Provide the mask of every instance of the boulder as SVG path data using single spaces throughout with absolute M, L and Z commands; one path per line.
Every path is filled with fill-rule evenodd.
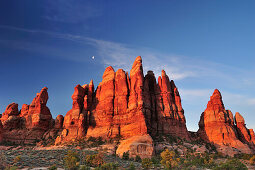
M 141 157 L 142 159 L 147 158 L 151 158 L 154 154 L 154 148 L 153 141 L 150 135 L 143 135 L 141 136 L 134 136 L 122 141 L 121 142 L 117 149 L 116 154 L 121 157 L 122 157 L 124 152 L 129 152 L 129 157 L 131 158 L 135 158 L 136 156 L 137 155 Z

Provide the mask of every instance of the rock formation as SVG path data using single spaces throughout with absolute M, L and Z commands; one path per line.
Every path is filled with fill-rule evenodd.
M 30 105 L 24 104 L 20 112 L 18 110 L 18 104 L 13 103 L 8 105 L 1 119 L 1 123 L 3 124 L 3 140 L 12 142 L 17 143 L 33 143 L 36 141 L 41 139 L 45 132 L 51 127 L 52 117 L 50 112 L 47 106 L 46 106 L 48 98 L 47 88 L 45 87 L 37 95 L 34 99 Z
M 145 76 L 144 95 L 144 105 L 146 118 L 149 130 L 150 133 L 154 135 L 159 134 L 170 134 L 174 136 L 178 136 L 182 138 L 189 139 L 189 135 L 186 126 L 186 121 L 184 115 L 184 111 L 182 107 L 181 102 L 180 96 L 178 90 L 175 85 L 172 79 L 171 82 L 163 69 L 161 75 L 158 79 L 158 83 L 157 85 L 156 80 L 152 71 L 148 71 L 147 75 Z
M 0 144 L 3 140 L 3 127 L 1 121 L 0 122 Z
M 241 114 L 238 112 L 236 112 L 235 116 L 235 120 L 237 131 L 238 136 L 240 140 L 244 143 L 251 144 L 253 144 L 252 138 L 252 134 L 250 132 L 246 127 L 245 121 Z
M 216 89 L 213 94 L 210 98 L 210 101 L 208 102 L 206 110 L 202 113 L 199 124 L 199 128 L 198 132 L 201 138 L 204 140 L 215 144 L 217 148 L 217 150 L 226 154 L 231 155 L 236 154 L 238 150 L 244 153 L 252 153 L 252 151 L 248 145 L 244 143 L 241 142 L 236 128 L 234 124 L 234 121 L 232 112 L 225 109 L 222 99 L 221 93 Z M 237 114 L 238 115 L 234 118 L 240 123 L 238 123 L 243 132 L 240 132 L 243 134 L 244 130 L 243 128 L 244 122 L 243 118 Z M 245 136 L 248 134 L 246 133 L 244 135 Z
M 141 136 L 134 136 L 127 139 L 121 142 L 117 150 L 116 149 L 116 154 L 121 157 L 122 157 L 124 152 L 129 152 L 129 157 L 131 158 L 135 158 L 137 154 L 138 155 L 143 159 L 146 158 L 150 158 L 153 156 L 154 152 L 153 140 L 152 139 L 150 135 L 145 135 Z
M 182 109 L 180 96 L 174 82 L 169 80 L 168 76 L 162 70 L 162 77 L 159 77 L 159 82 L 158 84 L 152 71 L 151 71 L 144 77 L 143 73 L 142 60 L 139 55 L 134 61 L 129 77 L 128 73 L 121 69 L 117 70 L 117 72 L 110 66 L 106 68 L 102 78 L 102 82 L 98 86 L 95 92 L 93 88 L 88 85 L 81 86 L 77 84 L 73 97 L 73 107 L 66 115 L 64 121 L 64 129 L 63 134 L 59 136 L 56 142 L 67 141 L 77 138 L 87 136 L 107 138 L 121 137 L 124 139 L 134 136 L 169 134 L 189 139 L 183 109 Z
M 48 94 L 46 86 L 36 96 L 30 105 L 24 104 L 19 112 L 18 108 L 18 104 L 14 103 L 8 105 L 5 111 L 0 117 L 0 141 L 9 141 L 17 143 L 34 143 L 40 140 L 61 144 L 81 138 L 88 137 L 101 137 L 105 139 L 117 138 L 122 140 L 117 152 L 121 157 L 123 153 L 129 151 L 132 158 L 138 154 L 143 158 L 152 156 L 154 152 L 153 145 L 153 139 L 159 135 L 169 135 L 176 136 L 190 141 L 192 137 L 186 127 L 186 122 L 179 92 L 173 80 L 170 80 L 164 69 L 156 81 L 153 71 L 148 71 L 145 77 L 143 71 L 142 60 L 139 55 L 135 60 L 129 74 L 121 69 L 115 71 L 111 66 L 107 67 L 96 90 L 94 90 L 94 85 L 92 79 L 89 84 L 82 85 L 77 85 L 72 96 L 73 103 L 71 109 L 66 113 L 65 117 L 58 115 L 54 121 L 49 109 L 46 105 L 48 100 Z M 237 112 L 234 119 L 231 111 L 225 109 L 220 92 L 216 89 L 210 99 L 204 112 L 202 113 L 199 124 L 199 132 L 192 135 L 197 139 L 201 139 L 216 145 L 218 151 L 231 155 L 240 151 L 244 153 L 252 153 L 255 149 L 255 135 L 252 129 L 247 130 L 243 117 Z

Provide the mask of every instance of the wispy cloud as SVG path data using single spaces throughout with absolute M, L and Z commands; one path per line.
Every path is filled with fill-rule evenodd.
M 72 41 L 81 45 L 88 46 L 95 48 L 96 54 L 101 60 L 104 65 L 113 65 L 116 69 L 121 68 L 126 70 L 130 70 L 135 57 L 139 55 L 143 56 L 143 63 L 145 72 L 152 68 L 156 76 L 160 76 L 162 68 L 166 71 L 171 79 L 178 80 L 189 78 L 204 78 L 205 82 L 206 80 L 215 79 L 211 83 L 216 83 L 220 82 L 224 84 L 231 84 L 231 86 L 240 86 L 244 84 L 248 86 L 254 86 L 254 79 L 252 76 L 255 70 L 245 70 L 218 63 L 202 60 L 193 59 L 192 57 L 182 56 L 174 54 L 166 54 L 150 49 L 143 47 L 136 47 L 116 42 L 101 40 L 85 36 L 47 31 L 43 30 L 29 29 L 10 26 L 0 25 L 0 28 L 29 33 L 34 34 L 42 34 L 51 37 L 68 41 Z M 42 52 L 48 51 L 48 55 L 51 56 L 51 53 L 61 58 L 74 61 L 85 62 L 84 57 L 80 55 L 74 56 L 68 55 L 72 52 L 63 52 L 64 49 L 61 48 L 61 52 L 59 52 L 58 48 L 32 42 L 13 40 L 1 40 L 2 44 L 5 41 L 10 43 L 13 42 L 13 48 L 19 48 L 24 50 L 28 50 Z M 237 78 L 239 83 L 236 83 Z M 14 45 L 18 43 L 21 45 Z
M 252 111 L 254 110 L 255 98 L 251 97 L 255 86 L 255 80 L 254 78 L 255 70 L 248 70 L 245 68 L 238 68 L 219 63 L 195 59 L 191 57 L 172 54 L 167 54 L 159 52 L 153 49 L 149 49 L 144 47 L 135 47 L 130 45 L 78 35 L 61 33 L 42 30 L 30 29 L 16 27 L 3 25 L 0 25 L 0 29 L 5 29 L 27 33 L 36 35 L 41 34 L 47 37 L 54 38 L 77 43 L 85 47 L 94 48 L 96 58 L 99 58 L 104 66 L 112 65 L 115 69 L 122 68 L 127 71 L 131 69 L 135 57 L 139 55 L 143 56 L 143 63 L 145 74 L 149 69 L 153 70 L 156 76 L 160 75 L 162 68 L 166 71 L 170 78 L 178 81 L 181 95 L 185 107 L 189 108 L 186 114 L 187 119 L 197 117 L 198 120 L 201 113 L 205 108 L 210 96 L 215 88 L 225 89 L 222 91 L 224 103 L 225 103 L 226 107 L 234 111 L 244 112 L 251 116 L 251 118 L 247 121 L 255 121 L 252 119 Z M 54 56 L 62 59 L 79 62 L 86 62 L 83 55 L 76 53 L 76 50 L 69 51 L 65 49 L 52 46 L 46 44 L 36 43 L 24 40 L 4 40 L 0 40 L 0 44 L 18 49 L 41 53 L 46 57 L 50 57 Z M 197 128 L 192 125 L 197 124 L 197 119 L 192 122 L 187 122 L 188 126 L 193 126 L 193 130 Z M 195 82 L 196 89 L 190 87 Z M 202 86 L 208 89 L 198 89 Z M 250 125 L 255 126 L 252 122 Z M 185 81 L 185 85 L 181 83 Z

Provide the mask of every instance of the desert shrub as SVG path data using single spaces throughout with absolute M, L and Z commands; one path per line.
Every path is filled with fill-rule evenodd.
M 179 163 L 183 165 L 181 166 L 187 167 L 191 167 L 193 166 L 203 168 L 214 168 L 216 165 L 213 158 L 207 154 L 203 154 L 202 156 L 199 154 L 195 155 L 191 155 L 187 158 L 185 159 L 182 158 Z
M 136 170 L 136 169 L 133 163 L 131 163 L 127 169 L 128 170 Z
M 151 158 L 152 163 L 155 165 L 161 164 L 160 163 L 160 157 L 155 156 Z
M 6 158 L 4 154 L 2 152 L 0 155 L 0 169 L 4 169 L 7 165 L 6 162 Z
M 85 165 L 80 165 L 79 170 L 90 170 L 91 168 Z
M 117 170 L 119 165 L 114 163 L 105 163 L 100 166 L 102 167 L 97 167 L 96 170 Z
M 141 158 L 139 155 L 136 155 L 135 160 L 137 162 L 141 162 L 142 159 Z
M 160 163 L 164 166 L 166 167 L 164 168 L 170 169 L 178 166 L 178 162 L 180 162 L 180 158 L 177 158 L 177 157 L 174 151 L 170 151 L 167 149 L 160 154 L 161 155 L 161 159 Z
M 125 152 L 124 151 L 122 158 L 124 160 L 129 160 L 129 151 Z
M 15 166 L 8 166 L 4 169 L 7 170 L 17 170 L 19 168 Z
M 255 155 L 251 157 L 249 161 L 250 163 L 250 164 L 254 165 L 255 163 Z
M 16 156 L 13 161 L 13 163 L 17 163 L 20 162 L 21 158 L 21 156 Z
M 96 137 L 89 137 L 87 141 L 88 142 L 90 147 L 96 147 L 101 145 L 105 143 L 105 141 L 103 141 L 102 137 L 94 138 Z
M 253 155 L 252 154 L 248 154 L 243 153 L 239 154 L 235 154 L 234 157 L 239 159 L 250 160 Z
M 232 160 L 227 160 L 227 162 L 219 164 L 217 167 L 213 168 L 213 170 L 248 170 L 247 168 L 240 160 L 236 159 L 230 159 Z
M 67 154 L 64 158 L 64 164 L 66 168 L 72 170 L 77 169 L 77 168 L 79 164 L 80 159 L 79 158 L 78 153 L 77 153 L 73 151 L 69 150 Z
M 149 169 L 152 165 L 152 161 L 148 158 L 144 158 L 143 160 L 142 158 L 142 167 L 145 169 Z
M 97 154 L 92 155 L 88 155 L 87 154 L 86 159 L 85 161 L 88 166 L 97 167 L 102 165 L 103 163 L 104 165 L 103 155 L 104 154 L 100 152 Z
M 170 144 L 177 143 L 177 138 L 171 135 L 167 135 L 166 138 L 168 143 L 169 142 Z
M 56 165 L 52 165 L 52 166 L 47 169 L 49 170 L 57 170 L 57 169 Z

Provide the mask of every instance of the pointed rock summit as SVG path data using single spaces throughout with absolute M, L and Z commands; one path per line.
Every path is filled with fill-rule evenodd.
M 199 128 L 198 132 L 201 138 L 204 140 L 215 144 L 218 150 L 219 151 L 232 156 L 237 153 L 236 149 L 244 153 L 252 153 L 251 148 L 240 140 L 240 136 L 236 127 L 234 124 L 233 115 L 231 111 L 226 110 L 223 103 L 221 93 L 216 89 L 211 97 L 209 103 L 208 101 L 207 107 L 200 117 Z M 238 113 L 235 117 L 235 122 L 239 122 L 237 123 L 237 127 L 240 127 L 240 134 L 247 137 L 247 130 L 243 127 L 244 123 L 243 117 Z
M 181 103 L 181 99 L 177 88 L 172 80 L 170 81 L 164 70 L 162 72 L 162 77 L 159 78 L 159 82 L 157 83 L 153 72 L 149 71 L 145 77 L 143 73 L 142 60 L 141 56 L 138 56 L 134 62 L 130 74 L 130 78 L 128 73 L 121 69 L 117 70 L 117 72 L 110 66 L 106 68 L 102 78 L 102 82 L 100 82 L 95 92 L 90 88 L 90 90 L 86 90 L 87 86 L 79 86 L 75 88 L 75 92 L 73 95 L 73 108 L 66 115 L 64 119 L 64 129 L 61 135 L 57 138 L 56 143 L 59 143 L 79 138 L 83 136 L 90 137 L 101 137 L 105 139 L 114 138 L 120 136 L 130 142 L 129 138 L 140 135 L 142 139 L 148 139 L 145 143 L 151 143 L 151 138 L 145 138 L 141 136 L 147 135 L 155 135 L 168 134 L 184 138 L 189 140 L 189 134 L 186 127 L 186 123 Z M 126 152 L 127 150 L 121 148 L 121 152 Z M 83 133 L 78 133 L 81 128 Z M 146 146 L 142 143 L 140 147 Z M 147 148 L 152 151 L 153 151 L 153 148 Z M 93 101 L 90 105 L 88 101 Z M 121 156 L 123 153 L 117 153 Z
M 58 115 L 54 120 L 47 105 L 48 97 L 47 87 L 42 88 L 30 104 L 23 104 L 20 112 L 16 103 L 11 103 L 0 117 L 0 142 L 11 142 L 18 143 L 33 144 L 39 141 L 39 144 L 52 143 L 59 145 L 90 137 L 100 137 L 105 140 L 114 139 L 121 139 L 121 143 L 115 152 L 122 158 L 124 152 L 129 152 L 131 158 L 138 155 L 142 158 L 146 158 L 151 157 L 154 153 L 154 139 L 164 135 L 182 138 L 189 141 L 200 139 L 215 145 L 218 151 L 228 155 L 233 155 L 237 153 L 254 153 L 255 149 L 255 137 L 253 129 L 247 129 L 244 119 L 241 114 L 237 112 L 234 117 L 231 111 L 225 109 L 220 91 L 216 88 L 200 118 L 198 133 L 187 132 L 186 121 L 180 95 L 177 87 L 164 70 L 161 71 L 161 75 L 157 79 L 150 69 L 144 77 L 141 55 L 135 59 L 129 74 L 121 68 L 116 71 L 110 66 L 106 68 L 103 74 L 102 80 L 95 90 L 93 80 L 88 84 L 74 86 L 74 92 L 71 97 L 73 102 L 69 104 L 71 109 L 64 116 Z

